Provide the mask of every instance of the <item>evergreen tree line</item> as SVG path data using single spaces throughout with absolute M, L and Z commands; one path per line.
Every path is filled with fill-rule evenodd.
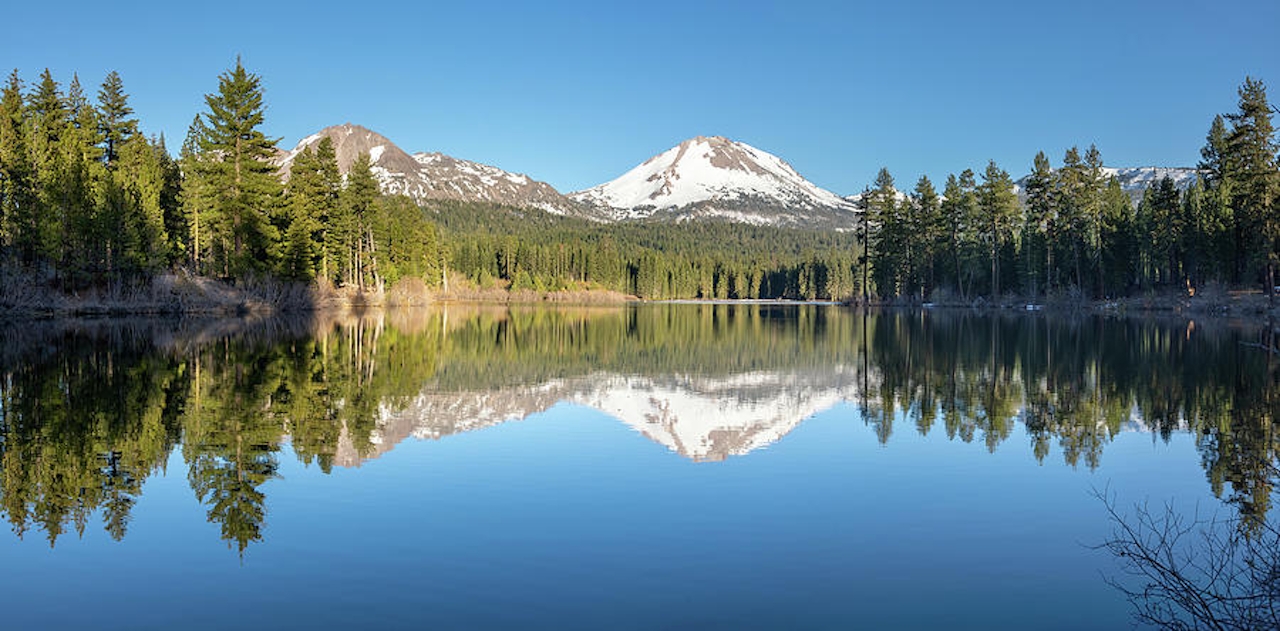
M 0 256 L 7 262 L 33 266 L 76 286 L 106 274 L 154 270 L 167 264 L 178 245 L 170 236 L 171 228 L 177 221 L 181 186 L 180 171 L 165 149 L 164 138 L 148 138 L 140 133 L 118 73 L 107 74 L 94 103 L 74 75 L 65 93 L 46 69 L 29 92 L 14 70 L 0 94 Z
M 1195 181 L 1183 192 L 1167 176 L 1148 188 L 1136 208 L 1116 177 L 1107 175 L 1099 150 L 1091 145 L 1082 157 L 1077 147 L 1069 149 L 1056 169 L 1042 151 L 1036 155 L 1020 201 L 1009 174 L 991 161 L 979 178 L 971 169 L 949 176 L 940 195 L 928 177 L 921 177 L 910 194 L 900 194 L 886 168 L 860 198 L 865 211 L 856 231 L 869 256 L 858 260 L 860 274 L 871 279 L 865 286 L 881 299 L 929 300 L 940 289 L 966 299 L 1018 295 L 1030 298 L 1066 293 L 1095 298 L 1119 296 L 1157 288 L 1175 288 L 1192 292 L 1208 283 L 1274 288 L 1280 232 L 1280 173 L 1272 114 L 1263 83 L 1250 78 L 1239 88 L 1239 111 L 1213 119 Z
M 359 157 L 346 177 L 341 176 L 332 144 L 327 140 L 297 156 L 288 179 L 280 178 L 276 142 L 261 131 L 265 110 L 261 80 L 238 63 L 219 77 L 218 90 L 205 96 L 206 109 L 195 117 L 176 161 L 169 156 L 164 139 L 143 136 L 118 73 L 109 73 L 92 103 L 75 76 L 65 91 L 46 69 L 30 91 L 14 70 L 0 95 L 0 263 L 44 272 L 40 278 L 68 290 L 114 280 L 145 278 L 168 269 L 183 268 L 198 274 L 236 278 L 266 276 L 377 288 L 406 276 L 438 278 L 443 260 L 435 228 L 411 200 L 382 196 L 367 155 Z

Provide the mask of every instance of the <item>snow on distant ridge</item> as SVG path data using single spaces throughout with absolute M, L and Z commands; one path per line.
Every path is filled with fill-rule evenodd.
M 1200 174 L 1199 169 L 1186 167 L 1164 167 L 1146 166 L 1144 167 L 1102 167 L 1104 178 L 1116 177 L 1122 188 L 1135 203 L 1140 200 L 1145 190 L 1166 177 L 1170 178 L 1178 190 L 1187 190 Z M 1025 194 L 1025 187 L 1030 174 L 1015 181 L 1015 191 L 1021 195 Z
M 1186 189 L 1194 182 L 1199 173 L 1196 168 L 1176 167 L 1126 167 L 1118 168 L 1104 167 L 1103 171 L 1109 176 L 1115 175 L 1120 181 L 1123 188 L 1128 191 L 1135 190 L 1141 191 L 1155 184 L 1164 178 L 1169 177 L 1178 189 Z

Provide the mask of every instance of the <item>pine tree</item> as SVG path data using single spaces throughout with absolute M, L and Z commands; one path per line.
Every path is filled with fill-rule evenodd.
M 1242 227 L 1235 219 L 1232 206 L 1233 188 L 1231 168 L 1227 161 L 1227 130 L 1223 117 L 1219 115 L 1214 118 L 1206 138 L 1206 144 L 1201 150 L 1202 159 L 1198 166 L 1204 182 L 1204 211 L 1207 215 L 1206 223 L 1216 227 L 1209 260 L 1213 262 L 1219 276 L 1229 282 L 1238 283 L 1242 275 L 1245 257 L 1237 245 L 1243 238 L 1239 231 Z
M 985 233 L 984 238 L 988 241 L 991 270 L 991 294 L 994 299 L 999 299 L 1001 288 L 1001 260 L 1005 246 L 1011 241 L 1017 227 L 1020 223 L 1018 215 L 1018 201 L 1013 189 L 1013 182 L 1008 173 L 1001 169 L 991 159 L 983 175 L 984 182 L 976 191 L 977 203 L 984 219 Z
M 966 169 L 960 173 L 957 183 L 954 206 L 949 213 L 955 215 L 953 219 L 957 244 L 956 251 L 957 284 L 963 298 L 968 299 L 981 269 L 981 261 L 985 253 L 982 245 L 981 220 L 976 192 L 977 186 L 974 172 L 970 169 Z
M 1141 257 L 1144 276 L 1149 283 L 1171 286 L 1181 271 L 1177 247 L 1182 240 L 1181 227 L 1180 196 L 1172 180 L 1166 176 L 1146 190 L 1137 212 L 1139 242 L 1143 244 Z
M 1099 294 L 1104 297 L 1109 297 L 1117 290 L 1127 289 L 1132 282 L 1136 256 L 1133 234 L 1134 213 L 1131 199 L 1122 188 L 1118 179 L 1114 176 L 1109 179 L 1103 195 L 1103 210 L 1101 230 L 1101 243 L 1103 276 Z
M 108 165 L 113 165 L 118 160 L 121 147 L 138 132 L 136 119 L 130 118 L 135 111 L 128 105 L 128 95 L 124 92 L 122 80 L 117 72 L 113 70 L 106 77 L 98 93 L 100 117 L 100 132 L 105 143 L 104 152 L 104 159 Z
M 1074 270 L 1074 287 L 1083 292 L 1084 277 L 1083 258 L 1087 245 L 1088 220 L 1086 207 L 1088 170 L 1075 146 L 1065 152 L 1062 166 L 1059 172 L 1058 204 L 1062 227 L 1060 243 L 1064 246 L 1065 252 L 1070 252 L 1070 263 Z
M 178 200 L 186 229 L 187 259 L 195 273 L 205 273 L 211 241 L 209 226 L 217 221 L 211 221 L 215 212 L 211 191 L 212 159 L 202 151 L 208 131 L 201 115 L 196 115 L 188 130 L 179 154 L 178 166 L 182 175 Z
M 330 232 L 337 232 L 341 235 L 350 232 L 350 220 L 342 211 L 340 201 L 343 185 L 343 181 L 332 140 L 328 137 L 323 137 L 316 146 L 316 162 L 314 208 L 312 215 L 317 221 L 317 231 L 312 235 L 321 256 L 320 271 L 327 279 L 341 278 L 335 272 L 345 260 L 343 256 L 344 248 L 334 246 L 337 240 L 330 237 Z
M 167 183 L 165 165 L 161 156 L 161 149 L 138 133 L 118 146 L 118 166 L 113 175 L 114 185 L 119 188 L 124 201 L 123 212 L 118 229 L 122 239 L 120 253 L 122 264 L 133 270 L 152 272 L 160 268 L 167 262 L 169 241 L 165 226 L 164 196 Z
M 940 209 L 947 235 L 947 246 L 946 250 L 949 254 L 949 271 L 950 281 L 963 297 L 964 293 L 964 286 L 961 273 L 962 267 L 962 249 L 965 231 L 967 226 L 964 214 L 964 193 L 957 177 L 953 174 L 949 174 L 944 187 Z
M 22 92 L 22 83 L 16 70 L 10 76 L 0 96 L 0 253 L 17 254 L 16 249 L 22 242 L 27 223 L 34 220 L 35 205 L 34 178 L 34 166 L 31 162 L 25 134 L 25 111 Z
M 869 271 L 871 264 L 872 214 L 870 207 L 872 194 L 870 188 L 865 188 L 857 199 L 858 211 L 857 242 L 860 248 L 857 259 L 861 274 L 860 287 L 861 305 L 865 307 L 868 303 L 870 298 L 869 287 Z
M 1052 286 L 1053 244 L 1055 240 L 1056 209 L 1055 176 L 1047 156 L 1042 150 L 1034 157 L 1032 173 L 1027 178 L 1026 188 L 1025 218 L 1022 241 L 1024 274 L 1026 285 L 1032 295 L 1039 295 L 1038 279 L 1044 277 L 1043 292 L 1052 291 Z
M 1245 238 L 1239 245 L 1246 254 L 1246 281 L 1263 275 L 1269 299 L 1274 300 L 1275 269 L 1280 252 L 1280 219 L 1276 206 L 1280 193 L 1280 169 L 1277 165 L 1278 146 L 1272 121 L 1273 109 L 1267 99 L 1265 84 L 1249 76 L 1239 90 L 1238 112 L 1227 116 L 1232 128 L 1226 138 L 1225 164 L 1232 186 L 1232 204 L 1236 220 L 1240 225 L 1239 234 Z
M 899 281 L 902 268 L 906 263 L 902 210 L 897 199 L 897 192 L 893 177 L 886 168 L 880 168 L 871 193 L 868 209 L 872 229 L 871 248 L 877 294 L 882 298 L 892 298 L 899 294 Z
M 63 250 L 63 233 L 61 226 L 67 225 L 72 203 L 65 181 L 66 159 L 62 144 L 70 119 L 65 100 L 58 84 L 46 68 L 28 99 L 28 141 L 33 160 L 36 190 L 36 204 L 22 222 L 18 245 L 26 260 L 33 261 L 38 258 L 48 261 L 56 260 Z
M 227 274 L 261 273 L 273 269 L 279 255 L 280 233 L 277 214 L 281 186 L 272 161 L 277 140 L 267 138 L 259 128 L 264 120 L 264 106 L 260 77 L 246 71 L 238 58 L 235 67 L 219 76 L 219 91 L 204 97 L 208 110 L 204 115 L 206 131 L 202 139 L 201 153 L 205 156 L 205 180 L 217 223 L 211 226 L 222 269 Z
M 351 281 L 362 289 L 371 284 L 377 284 L 378 273 L 374 256 L 374 241 L 372 237 L 372 210 L 379 193 L 379 185 L 373 173 L 370 158 L 367 153 L 361 153 L 354 161 L 348 173 L 342 203 L 345 208 L 345 214 L 351 218 L 352 232 L 352 241 L 348 243 L 352 256 L 353 265 Z M 507 256 L 508 265 L 502 277 L 512 279 L 516 270 L 514 263 L 514 248 Z
M 1101 295 L 1103 283 L 1102 254 L 1102 219 L 1104 204 L 1104 191 L 1107 184 L 1101 154 L 1095 145 L 1090 145 L 1085 156 L 1085 174 L 1083 197 L 1081 206 L 1084 223 L 1084 238 L 1089 264 L 1093 269 L 1096 280 L 1095 295 Z
M 168 238 L 166 248 L 168 255 L 166 263 L 171 264 L 185 257 L 188 246 L 188 228 L 181 195 L 182 185 L 182 171 L 179 162 L 174 159 L 168 150 L 165 137 L 162 132 L 153 144 L 163 177 L 163 182 L 160 195 L 160 203 L 163 215 L 163 226 Z
M 98 222 L 98 210 L 101 205 L 100 193 L 105 175 L 101 163 L 102 152 L 98 123 L 98 112 L 86 97 L 77 75 L 73 75 L 66 99 L 69 115 L 69 125 L 64 133 L 62 143 L 66 168 L 65 183 L 69 199 L 69 215 L 63 229 L 66 233 L 67 250 L 63 255 L 63 266 L 65 271 L 76 274 L 94 271 L 100 260 L 98 251 L 105 237 Z
M 315 277 L 319 267 L 317 263 L 324 244 L 322 239 L 316 239 L 322 228 L 326 213 L 322 207 L 329 202 L 322 177 L 319 157 L 314 149 L 306 148 L 295 157 L 291 166 L 288 190 L 290 220 L 285 239 L 284 273 L 286 277 L 298 279 L 310 279 Z
M 921 273 L 920 296 L 922 300 L 928 297 L 937 286 L 938 257 L 945 251 L 946 228 L 941 209 L 940 200 L 932 182 L 927 176 L 921 176 L 914 189 L 913 200 L 916 210 L 916 227 L 914 231 L 914 237 L 921 248 L 919 259 L 922 265 Z

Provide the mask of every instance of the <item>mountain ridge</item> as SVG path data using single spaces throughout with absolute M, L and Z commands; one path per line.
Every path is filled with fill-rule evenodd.
M 552 214 L 608 223 L 637 221 L 674 222 L 718 220 L 762 226 L 849 230 L 857 223 L 859 193 L 842 196 L 809 182 L 780 157 L 747 144 L 721 136 L 695 136 L 653 156 L 614 179 L 580 191 L 562 193 L 552 185 L 523 174 L 437 152 L 408 153 L 385 136 L 350 122 L 325 128 L 300 140 L 291 151 L 281 151 L 276 160 L 286 178 L 295 157 L 327 136 L 333 142 L 340 170 L 345 174 L 359 153 L 368 153 L 384 194 L 405 194 L 420 204 L 443 200 L 489 203 L 516 208 L 535 208 Z M 1146 188 L 1168 175 L 1184 191 L 1199 173 L 1196 168 L 1144 166 L 1140 167 L 1104 167 L 1105 174 L 1117 177 L 1136 205 Z M 1028 175 L 1015 180 L 1015 190 L 1022 194 Z
M 369 153 L 373 171 L 384 193 L 408 196 L 420 204 L 438 200 L 478 201 L 516 207 L 536 208 L 558 215 L 591 217 L 590 209 L 562 195 L 552 186 L 523 174 L 508 172 L 498 167 L 437 153 L 420 152 L 411 155 L 385 136 L 359 125 L 346 123 L 325 128 L 300 140 L 293 150 L 283 153 L 277 161 L 286 177 L 294 159 L 305 149 L 313 147 L 327 136 L 333 142 L 341 173 L 347 173 L 358 154 Z

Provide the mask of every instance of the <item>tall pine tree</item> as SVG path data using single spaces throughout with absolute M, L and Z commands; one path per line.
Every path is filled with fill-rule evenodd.
M 1261 81 L 1248 77 L 1239 89 L 1238 111 L 1227 117 L 1232 127 L 1226 138 L 1227 170 L 1233 183 L 1232 203 L 1244 242 L 1240 244 L 1246 253 L 1246 281 L 1262 275 L 1268 296 L 1274 299 L 1275 273 L 1280 242 L 1280 222 L 1276 206 L 1280 193 L 1280 170 L 1277 166 L 1277 145 L 1272 118 L 1274 111 L 1267 98 L 1265 85 Z
M 210 226 L 218 265 L 225 274 L 238 276 L 271 271 L 279 257 L 281 236 L 278 224 L 281 185 L 272 161 L 277 140 L 266 137 L 260 129 L 264 121 L 264 104 L 260 77 L 246 71 L 238 58 L 235 67 L 219 76 L 219 90 L 204 97 L 208 109 L 204 115 L 205 132 L 201 139 L 203 182 L 217 223 Z
M 108 165 L 112 165 L 118 160 L 120 151 L 124 144 L 137 133 L 137 120 L 131 117 L 134 112 L 128 102 L 128 96 L 124 91 L 122 80 L 117 72 L 113 70 L 106 77 L 98 93 L 100 117 L 100 131 L 105 142 L 104 158 Z

